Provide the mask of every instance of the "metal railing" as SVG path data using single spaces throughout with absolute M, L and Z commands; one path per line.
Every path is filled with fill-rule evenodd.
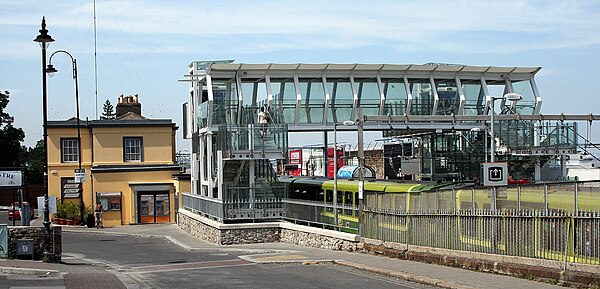
M 600 212 L 572 214 L 566 214 L 558 212 L 530 211 L 507 211 L 503 212 L 481 211 L 460 211 L 456 213 L 444 212 L 415 212 L 411 213 L 391 210 L 365 210 L 365 237 L 390 242 L 473 252 L 496 254 L 544 259 L 568 262 L 591 264 L 600 264 Z
M 182 203 L 182 207 L 196 213 L 218 220 L 223 221 L 223 204 L 221 200 L 205 197 L 199 195 L 187 193 L 182 193 L 181 196 Z
M 282 199 L 285 209 L 285 219 L 292 222 L 312 226 L 358 234 L 358 216 L 359 210 L 357 206 L 353 206 L 338 204 L 335 208 L 332 202 L 321 202 L 293 199 Z M 334 209 L 337 209 L 337 224 L 335 213 Z
M 255 219 L 281 219 L 284 215 L 284 209 L 280 198 L 264 198 L 251 200 L 251 199 L 240 200 L 242 199 L 225 200 L 223 203 L 224 211 L 225 213 L 223 219 L 228 220 Z
M 280 219 L 284 217 L 284 208 L 280 197 L 283 191 L 283 187 L 259 188 L 252 188 L 248 187 L 244 188 L 236 187 L 228 190 L 228 196 L 236 197 L 223 200 L 201 196 L 196 194 L 186 193 L 182 193 L 182 207 L 191 211 L 220 221 L 233 220 Z

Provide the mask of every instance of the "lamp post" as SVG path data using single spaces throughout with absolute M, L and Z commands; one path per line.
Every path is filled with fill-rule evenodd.
M 490 117 L 490 133 L 491 137 L 490 150 L 490 162 L 495 162 L 495 140 L 494 119 L 494 113 L 495 115 L 494 106 L 495 100 L 502 99 L 503 99 L 515 102 L 521 100 L 522 98 L 523 97 L 519 94 L 513 93 L 508 93 L 501 97 L 490 97 L 491 110 Z
M 72 72 L 75 85 L 76 113 L 77 140 L 78 150 L 78 168 L 81 173 L 82 165 L 81 143 L 80 124 L 80 112 L 79 99 L 78 86 L 77 67 L 77 63 L 75 58 L 68 52 L 64 50 L 58 50 L 51 54 L 49 59 L 49 63 L 46 69 L 46 74 L 47 72 L 51 78 L 58 71 L 52 64 L 52 59 L 55 54 L 59 53 L 63 53 L 69 56 L 71 60 L 72 64 Z M 84 216 L 83 189 L 80 193 L 80 216 L 81 224 L 83 225 Z M 80 187 L 83 188 L 83 186 Z
M 44 178 L 43 182 L 44 194 L 44 219 L 43 224 L 45 228 L 44 251 L 44 257 L 49 257 L 50 251 L 50 230 L 48 196 L 48 178 L 47 171 L 48 167 L 47 148 L 48 147 L 47 140 L 47 93 L 46 68 L 46 50 L 50 42 L 55 42 L 49 34 L 46 28 L 45 17 L 43 17 L 41 25 L 40 34 L 32 41 L 40 43 L 42 51 L 42 87 L 43 109 L 43 126 L 44 148 Z
M 337 141 L 337 126 L 340 124 L 336 122 L 334 124 L 334 158 L 333 156 L 334 162 L 334 171 L 333 175 L 334 181 L 333 200 L 334 218 L 334 222 L 337 227 L 338 224 L 337 192 L 337 181 L 338 161 L 337 150 L 338 146 Z M 355 122 L 350 120 L 345 120 L 342 124 L 346 126 L 352 126 L 356 124 Z
M 359 106 L 357 110 L 358 114 L 357 124 L 358 128 L 358 148 L 359 170 L 358 197 L 359 207 L 359 236 L 363 237 L 364 231 L 364 199 L 363 201 L 364 193 L 364 152 L 363 129 L 363 117 L 362 108 Z
M 333 163 L 334 169 L 333 175 L 334 181 L 333 200 L 334 219 L 334 223 L 337 227 L 338 225 L 338 219 L 337 198 L 337 173 L 338 169 L 337 166 L 338 162 L 337 153 L 337 122 L 335 122 L 334 125 L 334 144 L 333 159 L 334 165 Z

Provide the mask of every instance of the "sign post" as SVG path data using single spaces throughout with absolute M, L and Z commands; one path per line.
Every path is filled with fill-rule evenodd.
M 86 182 L 86 169 L 76 169 L 74 170 L 74 174 L 75 182 L 77 183 L 81 183 Z

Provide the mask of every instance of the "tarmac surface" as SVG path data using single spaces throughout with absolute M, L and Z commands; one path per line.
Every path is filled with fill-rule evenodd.
M 100 229 L 77 226 L 63 226 L 63 231 L 103 234 L 128 235 L 165 238 L 186 250 L 195 251 L 218 251 L 242 253 L 241 259 L 256 263 L 279 263 L 294 262 L 305 264 L 320 262 L 329 262 L 383 275 L 443 288 L 469 289 L 478 288 L 559 288 L 560 286 L 502 275 L 471 271 L 463 269 L 378 256 L 362 253 L 327 250 L 282 243 L 269 243 L 221 246 L 201 240 L 183 231 L 175 224 L 153 224 L 149 225 L 134 225 Z M 95 288 L 139 288 L 134 283 L 116 269 L 104 264 L 91 264 L 82 261 L 78 266 L 76 257 L 65 254 L 62 260 L 69 264 L 52 264 L 39 261 L 13 260 L 0 260 L 0 288 L 6 288 L 7 282 L 16 288 L 40 288 L 40 282 L 44 284 L 43 288 L 91 288 L 90 283 Z

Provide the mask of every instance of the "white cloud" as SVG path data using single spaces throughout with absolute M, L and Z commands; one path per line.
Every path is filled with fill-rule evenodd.
M 241 1 L 212 2 L 202 1 L 151 1 L 136 0 L 132 1 L 97 1 L 98 28 L 106 39 L 111 37 L 125 43 L 114 42 L 102 48 L 109 52 L 119 53 L 125 51 L 124 46 L 133 45 L 127 52 L 132 53 L 155 52 L 178 53 L 197 46 L 201 52 L 206 49 L 205 43 L 218 44 L 222 40 L 230 45 L 217 48 L 231 53 L 262 52 L 298 47 L 305 49 L 332 49 L 361 47 L 369 45 L 389 46 L 404 52 L 425 48 L 435 51 L 512 52 L 516 51 L 586 46 L 600 44 L 600 7 L 592 1 L 360 1 Z M 61 1 L 58 7 L 49 7 L 52 27 L 89 34 L 92 26 L 92 3 Z M 0 25 L 32 25 L 40 20 L 26 9 L 20 10 L 15 4 L 7 6 L 11 11 L 0 12 Z M 232 46 L 231 37 L 240 41 Z

